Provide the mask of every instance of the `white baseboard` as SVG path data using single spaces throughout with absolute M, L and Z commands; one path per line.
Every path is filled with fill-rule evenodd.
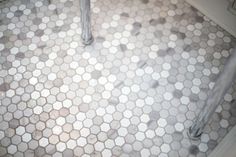
M 217 146 L 210 154 L 209 157 L 235 157 L 236 155 L 236 126 L 234 126 L 231 130 L 223 139 Z
M 229 3 L 229 1 L 227 0 L 186 0 L 188 3 L 197 9 L 212 20 L 217 24 L 234 36 L 236 39 L 236 15 L 234 15 L 227 10 Z

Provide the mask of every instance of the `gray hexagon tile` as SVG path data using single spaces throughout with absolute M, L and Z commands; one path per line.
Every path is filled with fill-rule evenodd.
M 0 130 L 0 156 L 9 157 L 29 157 L 40 156 L 44 157 L 101 156 L 107 157 L 112 156 L 135 156 L 184 157 L 191 156 L 206 157 L 236 123 L 236 109 L 235 105 L 236 91 L 236 85 L 232 86 L 224 98 L 223 104 L 218 107 L 211 121 L 206 127 L 200 141 L 193 141 L 189 139 L 186 133 L 203 106 L 208 92 L 213 86 L 217 77 L 236 42 L 233 37 L 202 14 L 181 0 L 91 0 L 92 22 L 92 30 L 95 40 L 91 46 L 83 46 L 80 36 L 81 34 L 79 0 L 0 0 Z

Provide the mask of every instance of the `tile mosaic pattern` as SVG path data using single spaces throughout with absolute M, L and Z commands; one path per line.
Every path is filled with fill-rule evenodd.
M 236 94 L 234 85 L 226 95 L 224 103 L 218 108 L 212 120 L 205 130 L 200 141 L 191 141 L 186 134 L 187 130 L 203 106 L 209 89 L 213 87 L 215 79 L 223 67 L 225 61 L 236 42 L 234 38 L 196 10 L 181 0 L 92 0 L 92 24 L 95 41 L 91 46 L 83 46 L 80 37 L 81 32 L 78 0 L 1 0 L 0 5 L 0 136 L 0 156 L 9 157 L 59 157 L 120 156 L 124 157 L 133 156 L 185 157 L 190 156 L 204 157 L 208 155 L 236 122 Z

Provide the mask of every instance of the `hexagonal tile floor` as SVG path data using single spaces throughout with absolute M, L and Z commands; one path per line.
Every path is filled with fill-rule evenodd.
M 181 0 L 92 0 L 92 27 L 95 40 L 93 44 L 85 47 L 82 43 L 80 37 L 81 32 L 80 23 L 79 0 L 1 0 L 0 5 L 0 110 L 0 156 L 9 157 L 59 157 L 118 156 L 137 156 L 182 157 L 193 156 L 204 157 L 208 155 L 233 126 L 236 122 L 236 104 L 234 100 L 236 96 L 235 87 L 232 87 L 226 95 L 223 104 L 218 108 L 211 121 L 206 127 L 200 141 L 193 141 L 189 139 L 186 133 L 193 120 L 200 111 L 203 106 L 209 90 L 213 85 L 218 73 L 222 70 L 225 61 L 236 42 L 234 38 L 196 10 Z

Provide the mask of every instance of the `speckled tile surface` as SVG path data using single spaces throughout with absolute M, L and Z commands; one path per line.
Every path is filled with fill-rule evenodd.
M 203 106 L 209 89 L 213 87 L 217 75 L 222 69 L 225 61 L 235 43 L 235 39 L 182 0 L 92 0 L 92 25 L 95 42 L 90 46 L 84 46 L 80 38 L 81 31 L 80 24 L 79 1 L 61 0 L 1 0 L 0 5 L 0 147 L 0 156 L 9 157 L 60 157 L 119 156 L 144 157 L 149 156 L 168 157 L 207 156 L 217 144 L 236 123 L 236 94 L 234 85 L 226 95 L 223 104 L 218 108 L 211 121 L 206 127 L 200 141 L 191 141 L 186 134 L 194 119 Z

